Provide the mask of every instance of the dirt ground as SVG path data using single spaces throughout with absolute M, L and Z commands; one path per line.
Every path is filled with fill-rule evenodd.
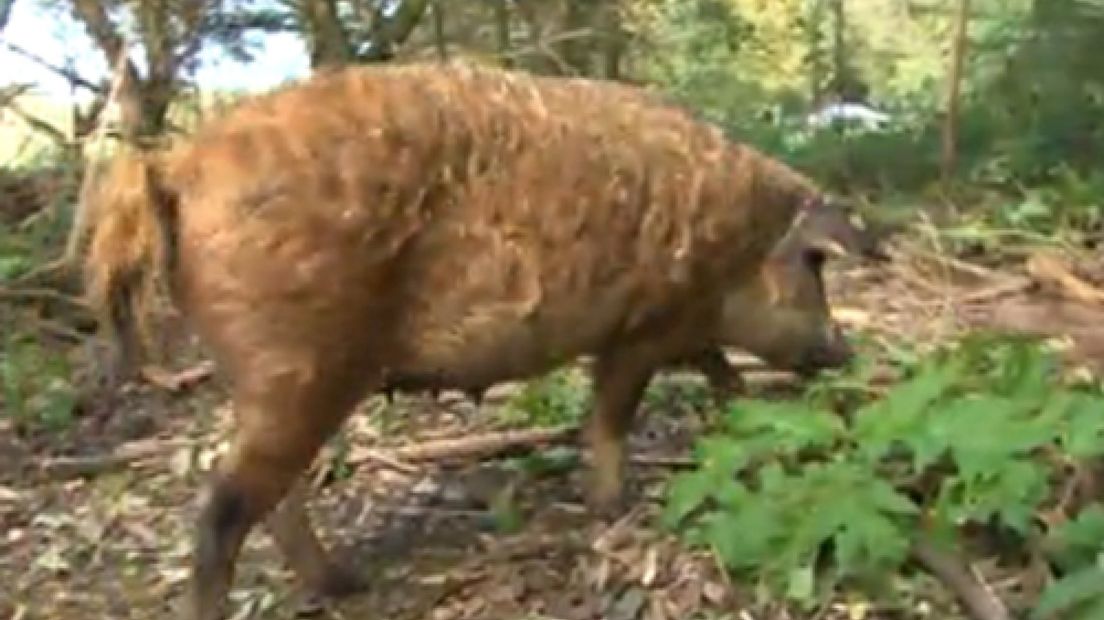
M 699 376 L 666 375 L 659 379 L 632 435 L 632 505 L 622 519 L 610 524 L 589 514 L 582 503 L 583 467 L 569 441 L 559 448 L 567 464 L 542 473 L 520 470 L 510 458 L 448 462 L 407 462 L 381 457 L 385 448 L 497 430 L 503 424 L 495 398 L 477 408 L 466 400 L 407 396 L 387 408 L 380 396 L 366 402 L 319 462 L 312 510 L 327 542 L 372 580 L 369 591 L 323 610 L 309 605 L 263 531 L 252 535 L 240 560 L 232 598 L 232 619 L 312 617 L 403 620 L 640 619 L 907 619 L 960 617 L 948 594 L 923 573 L 902 576 L 893 606 L 875 606 L 847 591 L 826 607 L 804 611 L 784 608 L 721 573 L 709 553 L 689 550 L 656 524 L 664 481 L 687 459 L 695 433 L 705 418 Z M 17 435 L 1 415 L 0 450 L 0 619 L 146 619 L 170 617 L 180 603 L 190 549 L 197 487 L 227 438 L 229 419 L 221 388 L 209 378 L 174 390 L 149 382 L 133 387 L 109 405 L 88 405 L 69 431 L 37 436 Z M 1044 301 L 1040 281 L 1051 282 L 1017 260 L 1006 268 L 912 253 L 888 265 L 836 269 L 830 287 L 840 318 L 851 330 L 866 332 L 865 353 L 874 354 L 896 344 L 934 343 L 969 325 L 1003 325 Z M 109 468 L 97 457 L 96 471 L 73 471 L 74 462 L 58 458 L 126 452 L 134 453 Z M 751 383 L 758 393 L 784 398 L 786 379 Z M 188 357 L 174 361 L 173 371 L 187 370 L 200 360 Z M 1077 330 L 1067 321 L 1066 337 Z

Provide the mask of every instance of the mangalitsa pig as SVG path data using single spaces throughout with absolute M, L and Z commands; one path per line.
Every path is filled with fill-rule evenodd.
M 594 357 L 595 412 L 588 432 L 595 458 L 594 502 L 607 505 L 619 494 L 623 436 L 651 373 L 667 361 L 746 338 L 747 322 L 726 320 L 726 313 L 742 313 L 741 285 L 754 279 L 799 212 L 816 213 L 827 202 L 811 181 L 678 108 L 603 82 L 546 78 L 458 64 L 410 65 L 336 70 L 246 101 L 164 152 L 119 154 L 91 200 L 95 218 L 87 262 L 88 298 L 120 341 L 123 361 L 133 362 L 145 348 L 162 287 L 213 356 L 229 387 L 236 419 L 235 439 L 206 489 L 197 521 L 187 615 L 190 620 L 220 619 L 241 544 L 257 523 L 263 521 L 300 578 L 311 588 L 338 594 L 356 583 L 324 553 L 302 507 L 300 475 L 366 392 L 382 389 L 390 376 L 430 377 L 445 385 L 470 388 L 534 376 L 583 355 Z

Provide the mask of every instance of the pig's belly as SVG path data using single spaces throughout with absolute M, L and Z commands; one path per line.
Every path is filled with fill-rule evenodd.
M 403 361 L 389 370 L 395 375 L 416 378 L 420 386 L 458 389 L 484 387 L 503 381 L 522 379 L 543 373 L 580 356 L 594 352 L 615 337 L 622 309 L 622 304 L 594 300 L 592 304 L 578 304 L 578 309 L 551 308 L 525 315 L 506 303 L 497 308 L 486 307 L 451 320 L 441 320 L 414 329 L 405 341 L 414 344 Z

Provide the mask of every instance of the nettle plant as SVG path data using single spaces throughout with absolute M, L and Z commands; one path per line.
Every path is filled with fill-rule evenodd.
M 868 587 L 871 593 L 884 592 L 890 578 L 904 565 L 919 535 L 943 545 L 957 545 L 969 531 L 988 530 L 1027 546 L 1041 540 L 1057 576 L 1032 610 L 1037 618 L 1104 618 L 1104 508 L 1092 503 L 1058 527 L 1046 531 L 1036 515 L 1052 505 L 1068 464 L 1090 462 L 1104 454 L 1104 399 L 1098 386 L 1070 384 L 1059 379 L 1057 359 L 1040 344 L 1031 340 L 978 334 L 910 363 L 906 378 L 881 395 L 869 390 L 857 374 L 814 385 L 797 401 L 739 400 L 724 413 L 719 431 L 698 441 L 695 468 L 672 479 L 663 516 L 666 525 L 682 532 L 692 543 L 710 547 L 729 569 L 797 602 L 812 603 L 844 580 Z M 852 412 L 839 416 L 830 407 L 844 396 Z

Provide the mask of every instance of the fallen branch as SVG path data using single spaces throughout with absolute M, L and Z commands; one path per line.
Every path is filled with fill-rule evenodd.
M 358 465 L 370 460 L 382 462 L 418 462 L 444 460 L 452 458 L 486 458 L 508 451 L 570 441 L 577 435 L 578 427 L 574 425 L 566 425 L 558 427 L 503 431 L 486 433 L 462 437 L 432 440 L 387 450 L 372 451 L 350 456 L 348 463 L 352 465 Z M 380 459 L 381 455 L 385 456 L 387 461 Z
M 347 459 L 347 463 L 354 464 L 361 464 L 369 462 L 373 462 L 392 469 L 401 473 L 411 475 L 416 473 L 420 470 L 417 466 L 406 463 L 383 451 L 374 449 L 356 449 L 356 451 L 351 453 Z
M 1104 304 L 1104 291 L 1088 283 L 1073 273 L 1059 258 L 1052 255 L 1041 253 L 1035 253 L 1027 262 L 1026 266 L 1028 273 L 1037 280 L 1057 285 L 1069 296 L 1078 301 L 1095 304 Z
M 57 481 L 83 477 L 89 477 L 120 470 L 138 461 L 160 455 L 171 450 L 192 445 L 192 440 L 143 439 L 121 445 L 112 452 L 106 454 L 66 457 L 58 457 L 44 460 L 38 467 L 46 478 Z
M 0 287 L 0 302 L 19 302 L 23 303 L 45 301 L 58 302 L 87 311 L 88 306 L 82 299 L 47 288 L 13 288 Z
M 1011 616 L 1003 603 L 990 589 L 970 571 L 966 562 L 951 552 L 941 549 L 926 534 L 919 534 L 911 549 L 912 556 L 918 563 L 936 577 L 956 595 L 971 617 L 977 620 L 1011 620 Z

